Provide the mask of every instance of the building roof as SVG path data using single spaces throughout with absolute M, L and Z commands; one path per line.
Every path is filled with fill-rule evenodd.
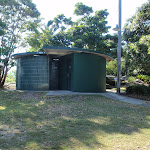
M 112 56 L 111 58 L 110 56 L 100 52 L 92 50 L 77 48 L 61 47 L 48 46 L 44 46 L 43 48 L 45 52 L 33 52 L 19 53 L 12 55 L 12 58 L 17 59 L 21 57 L 29 56 L 33 55 L 37 56 L 38 55 L 44 55 L 48 54 L 53 55 L 59 57 L 70 54 L 75 53 L 87 53 L 97 55 L 105 58 L 107 62 L 108 61 L 112 60 Z
M 14 54 L 13 53 L 12 58 L 17 59 L 21 57 L 30 56 L 35 55 L 33 56 L 42 55 L 46 54 L 45 55 L 47 54 L 45 52 L 28 52 L 24 53 L 20 53 Z
M 74 53 L 88 53 L 93 54 L 104 57 L 106 60 L 107 61 L 108 61 L 112 60 L 112 56 L 111 58 L 110 56 L 105 54 L 98 51 L 91 50 L 87 49 L 76 48 L 62 47 L 47 46 L 44 46 L 43 48 L 47 55 L 48 54 L 52 54 L 62 56 Z

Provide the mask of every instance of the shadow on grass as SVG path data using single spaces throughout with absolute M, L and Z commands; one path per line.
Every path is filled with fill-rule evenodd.
M 84 96 L 46 97 L 44 93 L 37 93 L 11 92 L 6 92 L 2 91 L 4 92 L 0 92 L 0 107 L 4 109 L 0 109 L 0 148 L 3 149 L 58 149 L 77 149 L 81 148 L 88 149 L 96 149 L 106 146 L 100 141 L 104 137 L 116 133 L 122 134 L 129 135 L 135 132 L 140 132 L 140 129 L 149 128 L 149 122 L 150 120 L 146 117 L 150 114 L 147 108 L 140 106 L 136 106 L 118 102 L 115 102 L 100 96 Z

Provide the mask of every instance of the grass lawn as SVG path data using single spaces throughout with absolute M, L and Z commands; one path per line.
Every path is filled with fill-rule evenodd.
M 39 92 L 33 93 L 29 92 L 9 91 L 0 91 L 0 150 L 25 150 L 23 149 L 35 150 L 49 149 L 56 150 L 112 150 L 141 150 L 145 149 L 150 150 L 150 107 L 138 106 L 114 101 L 104 97 L 98 96 L 71 96 L 45 97 L 46 93 Z

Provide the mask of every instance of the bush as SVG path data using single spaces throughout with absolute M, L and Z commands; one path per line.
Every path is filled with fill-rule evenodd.
M 144 75 L 138 75 L 137 78 L 138 79 L 142 80 L 142 76 Z
M 141 95 L 145 95 L 149 96 L 150 94 L 150 88 L 144 85 L 135 85 L 127 87 L 126 92 L 128 94 L 134 94 Z
M 134 82 L 136 78 L 132 76 L 128 77 L 128 82 L 133 83 L 134 83 Z
M 137 79 L 139 79 L 145 82 L 146 83 L 150 83 L 150 76 L 144 75 L 139 75 L 138 74 Z

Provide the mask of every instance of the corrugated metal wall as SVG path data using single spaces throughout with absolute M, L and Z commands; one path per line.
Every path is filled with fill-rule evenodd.
M 106 89 L 106 59 L 102 57 L 96 55 L 85 53 L 76 53 L 74 54 L 73 69 L 73 79 L 72 86 L 73 84 L 72 91 L 81 92 L 104 92 Z
M 35 56 L 31 55 L 33 56 L 29 56 L 18 58 L 17 63 L 17 73 L 16 88 L 19 90 L 49 90 L 49 57 L 48 59 L 47 55 L 39 55 Z

